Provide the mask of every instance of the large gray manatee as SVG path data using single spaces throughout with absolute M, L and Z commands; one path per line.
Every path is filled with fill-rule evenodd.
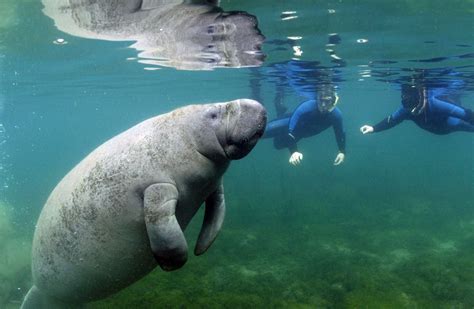
M 231 160 L 242 158 L 248 154 L 262 135 L 266 124 L 266 113 L 264 107 L 255 100 L 242 99 L 229 102 L 201 105 L 189 105 L 144 121 L 107 141 L 87 156 L 63 178 L 51 193 L 38 219 L 33 242 L 32 263 L 33 286 L 28 293 L 21 308 L 68 308 L 106 297 L 124 288 L 143 277 L 158 265 L 168 271 L 180 268 L 187 260 L 187 243 L 182 233 L 203 202 L 205 203 L 204 221 L 194 251 L 197 256 L 204 253 L 214 240 L 224 220 L 225 206 L 222 178 Z

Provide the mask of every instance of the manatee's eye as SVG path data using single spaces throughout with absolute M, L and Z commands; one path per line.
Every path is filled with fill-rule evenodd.
M 210 43 L 210 44 L 207 45 L 204 49 L 205 52 L 218 52 L 218 50 L 215 44 Z
M 213 109 L 209 111 L 208 116 L 209 117 L 213 120 L 216 120 L 218 117 L 218 111 L 215 109 Z
M 219 106 L 213 106 L 207 111 L 206 116 L 207 118 L 212 120 L 216 120 L 218 119 L 221 112 Z

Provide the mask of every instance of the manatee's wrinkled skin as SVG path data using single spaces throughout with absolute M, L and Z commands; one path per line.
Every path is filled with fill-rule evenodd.
M 158 265 L 167 270 L 177 269 L 185 263 L 187 258 L 187 244 L 182 233 L 203 202 L 206 206 L 204 221 L 195 249 L 196 254 L 201 254 L 211 245 L 221 226 L 225 210 L 222 177 L 231 160 L 241 158 L 249 153 L 263 133 L 266 121 L 265 109 L 258 102 L 241 98 L 232 102 L 200 105 L 190 105 L 144 121 L 104 143 L 85 158 L 61 180 L 49 197 L 38 220 L 33 241 L 32 268 L 34 286 L 27 296 L 22 308 L 49 308 L 48 306 L 66 307 L 104 298 L 124 288 L 146 275 Z
M 195 1 L 191 4 L 186 2 L 174 0 L 165 1 L 145 0 L 42 0 L 45 14 L 54 20 L 56 27 L 60 30 L 72 35 L 86 38 L 116 41 L 137 41 L 131 46 L 139 51 L 140 62 L 191 70 L 204 70 L 219 67 L 238 67 L 259 66 L 264 58 L 261 48 L 264 39 L 257 26 L 257 18 L 244 12 L 224 12 L 219 8 L 208 1 Z

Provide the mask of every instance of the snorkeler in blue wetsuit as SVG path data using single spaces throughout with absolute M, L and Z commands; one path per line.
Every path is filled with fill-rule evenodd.
M 474 117 L 473 113 L 470 109 L 459 106 L 447 101 L 444 89 L 437 88 L 429 90 L 424 87 L 420 87 L 409 85 L 402 85 L 402 106 L 395 112 L 378 123 L 374 126 L 364 125 L 359 130 L 364 134 L 378 132 L 389 129 L 408 119 L 413 121 L 421 128 L 432 133 L 440 135 L 446 134 L 457 131 L 474 132 Z
M 276 149 L 289 148 L 291 155 L 289 161 L 290 164 L 295 165 L 299 164 L 304 156 L 297 150 L 297 143 L 300 139 L 310 137 L 316 135 L 332 126 L 334 130 L 339 150 L 333 165 L 339 165 L 344 161 L 345 155 L 345 135 L 341 111 L 335 106 L 338 102 L 338 97 L 332 86 L 328 85 L 318 91 L 316 99 L 311 99 L 300 104 L 291 115 L 287 115 L 272 121 L 268 123 L 263 138 L 274 138 L 274 145 Z

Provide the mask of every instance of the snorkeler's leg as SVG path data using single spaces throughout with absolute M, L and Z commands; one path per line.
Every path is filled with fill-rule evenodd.
M 289 137 L 288 132 L 288 126 L 290 118 L 286 118 L 276 119 L 268 123 L 266 127 L 265 132 L 262 138 L 274 138 L 273 144 L 276 149 L 281 149 L 290 147 L 294 144 L 294 140 Z
M 469 124 L 474 125 L 474 114 L 472 110 L 470 109 L 454 105 L 455 107 L 452 111 L 451 116 L 454 117 L 458 118 L 468 123 Z
M 267 123 L 264 134 L 262 138 L 273 138 L 278 136 L 287 135 L 288 133 L 288 128 L 289 118 L 280 118 L 282 119 L 277 119 L 273 120 L 268 123 Z
M 455 131 L 474 132 L 474 124 L 468 122 L 458 118 L 452 117 L 448 117 L 447 121 L 447 125 L 449 129 L 449 131 L 453 132 Z
M 288 148 L 290 149 L 290 152 L 292 152 L 291 149 L 295 147 L 294 145 L 296 144 L 294 139 L 292 139 L 289 135 L 285 134 L 287 135 L 280 135 L 275 137 L 273 141 L 274 148 L 279 150 L 281 149 Z
M 465 111 L 467 115 L 467 120 L 466 120 L 469 124 L 474 125 L 474 112 L 470 109 L 465 108 Z
M 434 111 L 452 117 L 458 118 L 474 125 L 474 117 L 473 113 L 471 109 L 466 108 L 453 104 L 438 99 L 434 99 L 432 102 L 431 107 Z

